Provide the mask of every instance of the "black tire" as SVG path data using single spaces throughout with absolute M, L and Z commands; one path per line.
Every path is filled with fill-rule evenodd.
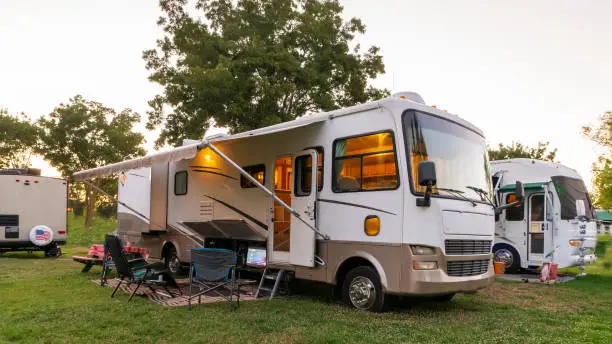
M 512 246 L 503 244 L 494 247 L 493 252 L 494 261 L 502 261 L 506 263 L 505 270 L 508 273 L 518 273 L 521 268 L 521 263 L 520 256 L 516 250 Z
M 56 258 L 61 256 L 62 254 L 61 248 L 54 244 L 52 244 L 52 245 L 45 249 L 44 253 L 45 257 L 49 257 Z
M 164 257 L 164 263 L 166 268 L 172 272 L 172 274 L 180 274 L 182 270 L 181 267 L 181 263 L 178 257 L 176 249 L 173 245 L 171 245 L 167 247 Z
M 384 312 L 388 307 L 388 296 L 384 294 L 378 273 L 373 267 L 367 266 L 359 266 L 349 271 L 345 277 L 342 286 L 342 297 L 343 301 L 347 306 L 356 308 L 360 310 L 374 312 Z
M 453 298 L 455 295 L 455 293 L 448 293 L 450 294 L 439 295 L 435 296 L 434 299 L 435 300 L 439 302 L 450 302 Z

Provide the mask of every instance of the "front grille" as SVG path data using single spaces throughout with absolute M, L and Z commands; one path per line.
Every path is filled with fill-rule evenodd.
M 19 226 L 19 215 L 8 215 L 0 214 L 0 226 Z
M 487 272 L 489 266 L 490 260 L 486 259 L 487 260 L 461 261 L 453 261 L 447 262 L 447 275 L 456 277 L 467 276 L 473 276 L 483 274 Z
M 491 252 L 491 240 L 445 240 L 445 251 L 447 255 L 464 255 L 483 254 L 487 254 Z

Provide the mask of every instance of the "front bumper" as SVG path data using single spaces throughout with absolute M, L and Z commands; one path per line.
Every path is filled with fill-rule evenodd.
M 473 292 L 487 287 L 494 281 L 494 271 L 491 265 L 486 273 L 481 275 L 461 277 L 455 277 L 449 276 L 442 269 L 426 271 L 411 271 L 408 284 L 402 285 L 402 294 L 425 295 L 437 295 L 450 293 L 467 292 Z

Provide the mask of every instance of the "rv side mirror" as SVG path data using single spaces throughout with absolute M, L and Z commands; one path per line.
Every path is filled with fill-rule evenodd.
M 516 198 L 518 202 L 523 202 L 525 193 L 523 184 L 519 181 L 517 181 L 516 184 Z
M 431 161 L 423 161 L 418 164 L 418 182 L 420 186 L 431 186 L 436 185 L 437 179 L 436 181 L 435 163 Z
M 423 198 L 417 198 L 416 202 L 417 206 L 424 207 L 430 207 L 430 201 L 432 190 L 432 186 L 437 184 L 435 169 L 435 163 L 430 161 L 423 161 L 418 164 L 418 184 L 421 186 L 427 186 Z

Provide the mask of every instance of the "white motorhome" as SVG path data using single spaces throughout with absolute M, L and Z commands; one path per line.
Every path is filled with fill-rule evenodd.
M 511 159 L 491 162 L 494 189 L 497 203 L 501 205 L 515 201 L 515 181 L 520 180 L 523 184 L 525 192 L 524 202 L 520 205 L 506 209 L 497 216 L 495 232 L 494 260 L 505 263 L 507 271 L 515 272 L 521 269 L 541 267 L 544 262 L 556 263 L 561 268 L 579 265 L 581 262 L 587 264 L 595 260 L 594 250 L 596 245 L 597 233 L 593 207 L 583 180 L 576 171 L 560 164 L 529 159 Z
M 61 250 L 58 246 L 66 243 L 67 231 L 66 215 L 67 199 L 67 181 L 63 179 L 40 176 L 40 170 L 34 169 L 8 169 L 0 171 L 0 252 L 13 251 L 44 251 L 46 256 L 61 256 Z
M 119 173 L 119 230 L 124 240 L 148 247 L 152 257 L 164 258 L 172 268 L 189 261 L 190 248 L 199 246 L 236 248 L 239 252 L 252 247 L 264 247 L 268 266 L 293 272 L 296 278 L 325 282 L 338 286 L 346 303 L 361 309 L 377 311 L 383 309 L 388 299 L 384 294 L 429 295 L 449 300 L 457 292 L 471 292 L 488 286 L 493 278 L 491 249 L 494 236 L 494 210 L 484 194 L 492 195 L 484 134 L 472 124 L 457 116 L 425 105 L 419 94 L 405 92 L 382 100 L 329 112 L 303 116 L 293 121 L 233 135 L 212 137 L 165 152 L 73 174 L 77 181 Z

